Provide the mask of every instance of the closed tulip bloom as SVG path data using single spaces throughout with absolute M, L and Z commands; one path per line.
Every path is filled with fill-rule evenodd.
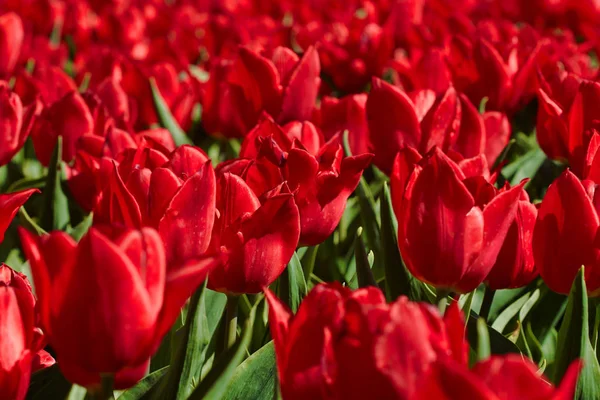
M 467 362 L 467 348 L 464 339 L 464 324 L 457 305 L 451 306 L 445 318 L 441 317 L 436 308 L 428 304 L 409 302 L 404 296 L 388 306 L 381 291 L 375 288 L 360 289 L 354 292 L 335 283 L 316 286 L 302 302 L 295 317 L 268 289 L 266 294 L 269 305 L 269 320 L 276 353 L 278 373 L 283 398 L 287 400 L 314 398 L 325 399 L 412 399 L 419 389 L 421 380 L 427 375 L 440 358 L 451 358 L 461 366 Z
M 41 105 L 37 101 L 26 107 L 24 107 L 18 95 L 10 90 L 6 82 L 0 80 L 0 166 L 8 164 L 14 156 L 23 146 L 30 133 L 35 118 L 39 113 Z
M 478 111 L 465 96 L 459 93 L 451 86 L 439 97 L 431 90 L 420 90 L 409 94 L 379 79 L 373 78 L 373 86 L 366 103 L 366 112 L 369 129 L 369 144 L 375 156 L 374 164 L 387 174 L 391 172 L 396 154 L 406 147 L 412 147 L 422 154 L 437 146 L 445 152 L 454 151 L 467 159 L 481 154 L 485 154 L 488 163 L 492 165 L 508 142 L 510 135 L 510 125 L 505 115 L 498 112 L 490 112 L 480 115 Z
M 224 259 L 223 263 L 211 273 L 208 284 L 211 289 L 227 293 L 257 293 L 272 283 L 282 273 L 297 247 L 300 234 L 300 217 L 293 197 L 285 183 L 258 198 L 242 178 L 227 172 L 218 178 L 216 207 L 218 211 L 218 217 L 215 221 L 210 248 L 210 251 L 220 252 Z
M 5 233 L 13 219 L 21 207 L 29 198 L 33 194 L 40 191 L 37 189 L 29 189 L 18 192 L 5 194 L 0 194 L 0 242 L 3 241 Z
M 200 285 L 216 262 L 214 258 L 196 259 L 183 265 L 167 267 L 164 247 L 158 233 L 149 227 L 138 230 L 117 228 L 113 226 L 92 227 L 78 244 L 65 233 L 58 231 L 39 237 L 21 229 L 22 244 L 30 264 L 39 300 L 42 327 L 47 334 L 49 343 L 55 351 L 60 368 L 67 379 L 82 386 L 91 387 L 100 383 L 101 374 L 114 374 L 116 388 L 127 388 L 145 375 L 150 358 L 177 317 L 181 308 L 194 289 Z
M 19 59 L 24 39 L 24 32 L 22 20 L 17 14 L 11 12 L 0 16 L 0 78 L 9 78 L 15 67 Z
M 393 174 L 392 189 L 394 208 L 398 214 L 398 237 L 400 250 L 407 267 L 415 277 L 436 286 L 463 293 L 470 292 L 482 283 L 493 267 L 517 212 L 519 199 L 523 190 L 523 184 L 495 195 L 495 190 L 481 173 L 481 165 L 472 161 L 456 164 L 436 147 L 415 166 L 403 190 L 394 187 L 404 180 L 396 170 Z
M 599 294 L 600 284 L 600 250 L 597 239 L 597 234 L 600 223 L 598 213 L 597 185 L 593 182 L 588 180 L 580 181 L 571 171 L 567 170 L 550 185 L 539 209 L 533 236 L 533 253 L 536 266 L 545 282 L 553 291 L 564 294 L 568 294 L 575 277 L 581 267 L 585 266 L 585 278 L 589 296 L 595 296 Z
M 568 73 L 560 82 L 550 86 L 547 90 L 552 92 L 548 94 L 543 88 L 538 91 L 539 110 L 537 115 L 536 134 L 540 146 L 550 159 L 568 161 L 574 173 L 582 178 L 586 178 L 588 173 L 586 169 L 586 158 L 589 158 L 589 147 L 595 130 L 600 128 L 598 122 L 600 114 L 595 106 L 600 99 L 600 86 L 597 82 L 582 80 Z M 595 144 L 593 154 L 598 149 Z
M 537 216 L 537 208 L 529 202 L 529 197 L 525 191 L 523 191 L 519 200 L 515 217 L 510 226 L 503 244 L 496 261 L 491 271 L 485 280 L 486 285 L 493 290 L 523 287 L 530 283 L 537 275 L 537 270 L 534 263 L 532 244 L 533 234 L 535 224 Z
M 30 374 L 41 368 L 52 365 L 55 361 L 49 354 L 42 349 L 45 343 L 41 331 L 36 327 L 37 321 L 37 315 L 35 311 L 35 299 L 27 278 L 4 264 L 0 264 L 0 392 L 4 398 L 20 400 L 25 398 L 29 384 Z
M 266 112 L 281 124 L 293 121 L 302 121 L 310 119 L 316 101 L 320 83 L 320 65 L 318 53 L 313 47 L 308 48 L 300 59 L 290 48 L 276 47 L 269 56 L 260 54 L 246 47 L 240 47 L 238 56 L 230 66 L 215 66 L 215 70 L 208 84 L 204 102 L 203 123 L 209 133 L 227 137 L 243 137 L 256 125 L 262 112 Z

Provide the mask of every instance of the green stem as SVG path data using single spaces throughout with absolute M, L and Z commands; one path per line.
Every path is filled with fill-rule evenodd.
M 441 315 L 443 316 L 445 312 L 446 308 L 448 304 L 448 296 L 451 292 L 447 290 L 442 288 L 437 288 L 436 293 L 436 302 Z
M 225 331 L 225 345 L 226 349 L 231 348 L 235 344 L 237 337 L 237 323 L 238 305 L 239 297 L 234 295 L 228 295 L 227 298 L 226 312 Z
M 486 286 L 483 299 L 479 314 L 479 316 L 485 320 L 487 322 L 488 322 L 489 314 L 493 301 L 495 293 L 495 290 L 491 289 L 487 287 Z

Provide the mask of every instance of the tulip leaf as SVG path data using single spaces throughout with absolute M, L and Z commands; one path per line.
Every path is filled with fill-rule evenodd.
M 483 318 L 478 318 L 476 323 L 477 327 L 477 361 L 483 361 L 489 358 L 491 354 L 490 336 L 487 324 Z
M 210 324 L 207 314 L 207 297 L 220 294 L 209 290 L 204 283 L 193 295 L 190 302 L 185 323 L 181 329 L 175 333 L 179 341 L 176 346 L 170 346 L 175 349 L 172 355 L 170 367 L 167 377 L 157 394 L 157 398 L 166 399 L 186 399 L 194 388 L 195 384 L 199 380 L 206 355 L 206 349 L 216 329 L 216 322 Z M 217 307 L 220 316 L 225 308 Z
M 380 248 L 381 241 L 380 234 L 380 230 L 377 215 L 377 206 L 372 192 L 364 177 L 361 177 L 358 185 L 356 191 L 360 207 L 360 215 L 363 228 L 365 232 L 365 241 L 369 248 L 374 252 L 377 259 L 381 253 Z M 344 151 L 346 156 L 352 156 L 349 144 L 347 129 L 343 134 L 342 140 Z M 380 278 L 384 276 L 383 268 L 378 268 L 374 271 L 376 278 Z
M 303 270 L 298 255 L 294 253 L 287 266 L 281 275 L 279 287 L 279 293 L 280 297 L 290 308 L 295 314 L 302 300 L 307 293 L 307 286 Z
M 567 304 L 567 300 L 566 296 L 554 292 L 545 287 L 540 301 L 536 303 L 530 316 L 529 319 L 532 325 L 532 332 L 541 343 L 545 342 L 547 337 L 558 325 L 564 314 Z
M 167 373 L 169 369 L 169 365 L 153 372 L 145 377 L 141 380 L 134 386 L 121 393 L 117 398 L 119 400 L 135 400 L 142 399 L 147 397 L 156 389 L 156 385 Z
M 58 364 L 55 364 L 47 368 L 42 369 L 32 374 L 28 390 L 26 400 L 64 399 L 68 396 L 72 386 L 72 384 L 66 380 L 59 370 Z
M 566 311 L 558 335 L 558 343 L 555 360 L 553 381 L 559 384 L 572 362 L 579 360 L 583 361 L 583 368 L 580 373 L 575 394 L 575 399 L 595 400 L 600 398 L 600 367 L 590 340 L 587 291 L 584 276 L 584 268 L 582 267 L 574 281 L 568 298 Z
M 355 244 L 356 275 L 358 282 L 358 286 L 363 287 L 372 286 L 377 287 L 377 284 L 372 272 L 365 246 L 362 237 L 362 228 L 359 228 L 356 235 Z
M 387 183 L 384 183 L 380 206 L 381 226 L 382 254 L 382 261 L 384 265 L 385 273 L 385 286 L 388 301 L 393 301 L 401 295 L 407 296 L 412 301 L 423 300 L 423 288 L 421 283 L 411 275 L 404 264 L 399 251 L 397 235 L 397 223 L 393 211 L 390 193 Z
M 524 155 L 515 161 L 509 164 L 502 169 L 502 175 L 508 179 L 512 185 L 516 185 L 526 178 L 533 178 L 546 159 L 546 154 L 537 146 L 530 150 Z
M 511 304 L 499 314 L 492 324 L 491 327 L 500 333 L 503 333 L 506 327 L 512 319 L 516 317 L 521 309 L 527 302 L 531 296 L 531 293 L 526 293 Z
M 222 399 L 238 367 L 245 356 L 252 337 L 253 323 L 256 313 L 257 304 L 255 304 L 244 324 L 241 337 L 237 340 L 236 344 L 223 353 L 197 388 L 191 394 L 187 400 L 216 399 Z
M 182 129 L 172 114 L 162 95 L 161 94 L 154 77 L 149 78 L 149 79 L 154 105 L 161 125 L 169 131 L 176 145 L 178 146 L 186 144 L 193 144 L 190 139 Z
M 301 257 L 302 263 L 302 267 L 304 272 L 304 276 L 307 284 L 310 280 L 311 275 L 314 270 L 319 245 L 315 245 L 317 246 L 313 246 L 306 248 L 305 254 Z
M 493 328 L 488 328 L 489 341 L 492 354 L 497 354 L 520 353 L 519 349 L 516 345 Z M 478 327 L 477 322 L 479 318 L 477 314 L 472 311 L 467 321 L 467 339 L 472 348 L 476 349 L 478 345 Z
M 93 212 L 84 217 L 82 221 L 74 227 L 68 226 L 66 231 L 78 242 L 87 232 L 91 226 L 93 221 Z
M 243 400 L 247 399 L 262 400 L 272 400 L 275 387 L 275 381 L 277 373 L 274 346 L 273 341 L 270 341 L 247 359 L 237 367 L 225 394 L 224 399 L 229 400 Z
M 71 388 L 71 389 L 66 399 L 67 400 L 84 400 L 87 394 L 87 389 L 84 387 L 74 384 Z
M 41 225 L 46 231 L 57 230 L 65 230 L 70 220 L 68 201 L 67 197 L 63 191 L 61 185 L 63 172 L 62 149 L 62 137 L 59 135 L 50 163 L 45 187 L 43 192 L 44 200 L 44 206 L 41 217 Z

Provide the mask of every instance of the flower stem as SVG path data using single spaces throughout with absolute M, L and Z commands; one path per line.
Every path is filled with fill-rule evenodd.
M 232 295 L 228 295 L 227 298 L 226 312 L 225 331 L 225 348 L 228 349 L 232 347 L 235 344 L 237 336 L 237 324 L 238 302 L 239 299 L 238 296 Z

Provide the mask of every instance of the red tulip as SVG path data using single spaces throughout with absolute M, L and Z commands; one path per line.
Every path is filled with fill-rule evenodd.
M 245 47 L 241 47 L 237 58 L 230 67 L 215 67 L 221 70 L 214 73 L 209 81 L 204 103 L 203 122 L 209 133 L 222 135 L 226 137 L 243 137 L 258 121 L 261 114 L 267 111 L 280 125 L 292 121 L 302 121 L 310 119 L 315 103 L 320 83 L 320 67 L 318 55 L 313 47 L 308 48 L 301 59 L 289 49 L 280 47 L 274 49 L 270 58 L 261 55 Z
M 215 175 L 210 161 L 202 150 L 186 145 L 178 148 L 167 158 L 160 153 L 151 149 L 143 149 L 131 150 L 118 168 L 115 164 L 109 174 L 109 181 L 102 193 L 102 197 L 95 211 L 95 222 L 106 223 L 119 223 L 135 228 L 151 226 L 157 229 L 164 241 L 168 264 L 178 264 L 200 256 L 208 249 L 215 216 Z
M 23 107 L 21 100 L 17 94 L 11 91 L 5 82 L 0 81 L 0 166 L 6 165 L 23 146 L 28 137 L 35 118 L 40 113 L 40 105 L 37 101 L 27 107 Z
M 24 28 L 20 17 L 16 14 L 11 12 L 0 16 L 0 78 L 9 78 L 15 67 L 19 59 L 24 38 Z
M 556 180 L 549 187 L 539 209 L 533 236 L 533 252 L 535 264 L 548 287 L 559 293 L 568 294 L 577 273 L 581 267 L 585 266 L 585 277 L 588 293 L 592 296 L 600 294 L 600 247 L 598 246 L 597 235 L 600 224 L 597 205 L 596 183 L 588 180 L 580 181 L 571 171 L 567 170 Z
M 357 187 L 362 173 L 371 162 L 372 154 L 364 154 L 344 158 L 339 139 L 334 137 L 314 154 L 308 151 L 298 139 L 293 140 L 271 120 L 265 119 L 245 138 L 239 156 L 253 158 L 254 160 L 237 160 L 222 167 L 235 174 L 240 175 L 258 196 L 271 189 L 274 181 L 278 184 L 285 181 L 293 194 L 300 213 L 301 227 L 300 245 L 316 245 L 327 239 L 336 228 L 344 211 L 347 199 Z M 317 140 L 313 139 L 305 142 L 313 143 Z M 306 136 L 316 138 L 314 133 Z M 304 126 L 313 126 L 307 122 Z
M 20 400 L 25 398 L 28 388 L 31 373 L 54 364 L 54 360 L 48 353 L 43 350 L 44 344 L 43 336 L 40 330 L 36 328 L 37 318 L 35 311 L 35 299 L 27 278 L 4 264 L 0 264 L 0 391 L 4 398 Z
M 113 226 L 93 227 L 77 244 L 64 231 L 38 237 L 22 229 L 21 236 L 24 250 L 30 263 L 39 300 L 41 324 L 56 355 L 61 370 L 67 379 L 80 385 L 90 387 L 100 383 L 101 374 L 115 374 L 115 388 L 127 388 L 144 376 L 151 356 L 157 349 L 163 337 L 178 316 L 181 308 L 194 289 L 201 284 L 217 260 L 213 258 L 192 260 L 184 265 L 167 267 L 164 248 L 158 232 L 150 228 L 140 230 L 118 229 Z
M 443 320 L 437 310 L 429 304 L 409 302 L 404 296 L 388 306 L 380 290 L 373 288 L 360 289 L 354 292 L 335 283 L 316 286 L 302 302 L 296 315 L 292 316 L 283 304 L 269 291 L 265 291 L 269 305 L 269 318 L 271 333 L 274 340 L 279 378 L 283 398 L 287 400 L 313 398 L 336 399 L 411 399 L 420 389 L 420 383 L 440 358 L 452 358 L 460 365 L 467 363 L 467 347 L 464 341 L 464 323 L 457 306 L 453 305 Z
M 481 173 L 481 165 L 471 160 L 457 164 L 444 155 L 439 148 L 435 148 L 415 166 L 404 188 L 395 188 L 407 179 L 400 170 L 394 171 L 392 177 L 392 198 L 399 222 L 398 233 L 399 246 L 404 260 L 411 273 L 419 279 L 434 285 L 462 293 L 470 292 L 482 283 L 494 265 L 517 212 L 519 199 L 523 190 L 523 184 L 495 195 L 495 190 Z
M 211 273 L 208 284 L 211 289 L 227 293 L 257 293 L 272 283 L 282 272 L 291 258 L 297 246 L 300 235 L 300 222 L 298 209 L 288 187 L 284 184 L 261 196 L 262 202 L 241 178 L 230 173 L 223 173 L 218 180 L 216 207 L 218 211 L 218 217 L 215 221 L 210 249 L 222 253 L 226 261 Z
M 357 155 L 369 152 L 369 144 L 368 129 L 366 113 L 366 108 L 367 94 L 358 94 L 344 97 L 340 99 L 332 97 L 323 97 L 321 100 L 321 106 L 316 124 L 321 128 L 326 139 L 328 140 L 347 129 L 349 143 L 352 154 Z
M 600 99 L 600 84 L 590 81 L 582 81 L 568 74 L 553 90 L 552 96 L 541 88 L 538 93 L 538 98 L 540 105 L 537 117 L 536 134 L 541 147 L 550 159 L 567 160 L 576 174 L 585 179 L 586 159 L 594 130 L 600 128 L 598 122 L 600 115 L 595 106 Z
M 93 133 L 94 127 L 94 122 L 91 114 L 83 98 L 76 92 L 71 92 L 62 98 L 43 111 L 36 123 L 31 134 L 37 158 L 46 167 L 49 163 L 57 142 L 58 136 L 62 136 L 63 140 L 63 161 L 70 162 L 75 156 L 75 147 L 78 139 L 84 135 Z
M 386 173 L 390 173 L 395 156 L 403 147 L 413 147 L 423 154 L 430 150 L 434 145 L 446 152 L 452 150 L 467 158 L 474 157 L 482 153 L 486 155 L 488 163 L 492 164 L 506 145 L 510 136 L 510 126 L 506 117 L 500 113 L 487 113 L 482 116 L 464 95 L 459 94 L 451 86 L 443 95 L 436 98 L 435 93 L 429 90 L 420 90 L 410 96 L 397 88 L 374 77 L 372 90 L 369 95 L 366 105 L 367 118 L 369 126 L 369 138 L 375 156 L 374 163 Z
M 10 224 L 22 205 L 28 200 L 31 195 L 40 191 L 37 189 L 30 189 L 8 194 L 0 194 L 0 242 L 4 240 L 4 235 Z
M 579 372 L 583 363 L 577 361 L 571 364 L 559 387 L 555 387 L 539 374 L 539 369 L 535 364 L 520 355 L 509 354 L 501 356 L 492 356 L 486 360 L 476 363 L 470 371 L 466 368 L 449 360 L 442 360 L 432 371 L 429 377 L 422 382 L 421 390 L 414 398 L 418 400 L 438 399 L 453 400 L 461 400 L 465 398 L 477 400 L 545 399 L 560 400 L 572 400 L 574 395 Z
M 536 277 L 537 273 L 534 262 L 532 244 L 533 234 L 537 213 L 537 209 L 534 205 L 530 203 L 527 193 L 523 191 L 519 200 L 515 217 L 510 226 L 503 244 L 495 263 L 485 280 L 486 285 L 494 290 L 523 287 L 527 285 Z

